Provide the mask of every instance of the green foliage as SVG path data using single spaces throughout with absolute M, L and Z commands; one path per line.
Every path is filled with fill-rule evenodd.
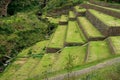
M 76 4 L 82 3 L 82 2 L 86 0 L 50 0 L 44 9 L 45 11 L 49 11 L 57 8 L 61 8 L 65 6 L 70 6 Z
M 40 4 L 39 3 L 40 0 L 11 0 L 13 1 L 9 4 L 8 9 L 8 13 L 12 15 L 13 14 L 20 11 L 25 11 L 26 9 L 30 9 L 35 6 Z
M 35 7 L 34 6 L 34 11 L 32 8 L 32 11 L 18 13 L 13 16 L 9 17 L 1 18 L 0 21 L 0 54 L 4 54 L 5 56 L 5 54 L 13 56 L 17 55 L 17 53 L 23 49 L 28 47 L 39 41 L 44 40 L 46 35 L 48 32 L 48 27 L 49 23 L 43 22 L 38 20 L 37 16 L 35 15 L 36 11 L 37 10 L 39 9 Z

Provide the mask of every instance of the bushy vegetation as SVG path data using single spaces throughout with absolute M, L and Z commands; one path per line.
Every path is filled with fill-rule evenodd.
M 8 9 L 8 13 L 11 14 L 11 15 L 17 13 L 15 12 L 25 11 L 26 9 L 30 9 L 35 6 L 38 5 L 39 5 L 40 1 L 41 0 L 11 0 L 13 1 L 9 4 Z
M 36 8 L 34 9 L 37 9 L 31 12 L 31 11 L 26 12 L 22 12 L 10 17 L 2 18 L 0 20 L 0 54 L 11 56 L 15 55 L 21 50 L 30 46 L 39 41 L 44 40 L 46 35 L 47 35 L 48 31 L 48 27 L 49 23 L 45 24 L 47 23 L 40 21 L 39 20 L 35 14 L 36 10 L 39 10 Z
M 67 6 L 72 6 L 73 5 L 82 3 L 84 1 L 88 1 L 86 0 L 50 0 L 44 9 L 45 11 L 49 11 L 54 9 L 61 8 Z

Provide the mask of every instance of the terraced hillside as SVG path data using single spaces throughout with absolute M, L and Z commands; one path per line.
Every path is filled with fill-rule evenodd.
M 51 40 L 45 41 L 40 42 L 29 48 L 24 50 L 20 53 L 18 55 L 13 62 L 6 69 L 0 76 L 0 80 L 37 80 L 48 79 L 49 77 L 53 77 L 57 75 L 73 71 L 81 70 L 98 64 L 99 63 L 103 62 L 112 58 L 120 57 L 120 18 L 110 15 L 108 13 L 98 10 L 102 8 L 106 10 L 115 12 L 111 8 L 98 7 L 97 5 L 89 3 L 87 3 L 83 5 L 74 6 L 69 12 L 69 13 L 61 15 L 60 19 L 58 23 L 58 26 L 55 31 L 51 36 Z M 86 7 L 86 5 L 94 5 L 95 8 L 91 7 L 93 6 Z M 116 11 L 120 11 L 118 10 L 116 9 Z

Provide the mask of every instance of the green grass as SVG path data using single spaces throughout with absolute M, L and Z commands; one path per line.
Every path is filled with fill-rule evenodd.
M 49 45 L 48 43 L 48 47 L 53 48 L 62 48 L 64 45 L 64 40 L 67 27 L 66 25 L 59 25 L 56 30 L 51 39 Z
M 88 62 L 96 61 L 99 60 L 107 58 L 111 56 L 112 56 L 108 45 L 107 46 L 107 42 L 103 41 L 93 41 L 89 43 L 89 51 Z
M 29 76 L 29 77 L 34 78 L 32 77 L 43 76 L 44 72 L 47 72 L 45 71 L 50 72 L 52 71 L 52 66 L 54 62 L 56 59 L 54 56 L 56 55 L 54 54 L 45 54 L 41 60 L 31 72 Z M 54 70 L 54 69 L 53 68 L 53 70 Z
M 62 15 L 60 19 L 60 22 L 67 22 L 68 20 L 68 16 L 66 15 Z
M 58 60 L 53 64 L 53 68 L 55 71 L 59 71 L 65 69 L 65 67 L 68 61 L 67 59 L 69 54 L 70 54 L 70 55 L 73 59 L 73 65 L 74 67 L 80 65 L 84 64 L 84 60 L 86 53 L 86 46 L 80 47 L 81 46 L 76 46 L 74 47 L 65 47 L 59 55 Z
M 116 54 L 120 54 L 120 36 L 116 36 L 114 37 L 110 37 L 111 40 L 116 53 Z
M 32 46 L 28 48 L 23 50 L 19 53 L 17 57 L 29 57 L 29 56 L 28 54 L 31 49 L 32 54 L 40 54 L 46 46 L 48 41 L 46 40 L 47 41 L 43 41 L 39 42 Z
M 0 78 L 0 80 L 11 80 L 9 79 L 12 75 L 13 77 L 13 74 L 19 70 L 25 63 L 27 63 L 28 58 L 19 58 L 15 59 L 15 60 L 16 61 L 12 62 L 13 63 L 9 65 L 2 74 Z
M 69 11 L 69 18 L 75 18 L 75 13 L 73 11 Z
M 78 79 L 77 76 L 75 80 L 87 80 L 89 76 L 89 80 L 119 80 L 120 78 L 119 74 L 120 76 L 120 67 L 119 69 L 120 65 L 119 63 L 117 64 L 113 64 L 115 65 L 108 66 L 104 68 L 94 71 L 91 72 L 83 75 L 82 76 L 78 76 Z
M 104 37 L 91 23 L 84 17 L 78 17 L 80 23 L 86 33 L 87 33 L 88 37 L 92 38 L 99 37 Z
M 84 8 L 79 7 L 81 6 L 76 6 L 74 7 L 77 13 L 78 12 L 85 12 L 87 10 Z
M 50 23 L 54 23 L 58 24 L 60 19 L 59 17 L 55 18 L 51 17 L 47 17 L 48 21 L 50 21 Z
M 120 26 L 120 19 L 118 18 L 113 17 L 100 12 L 92 9 L 89 9 L 90 12 L 104 23 L 110 27 L 113 27 Z
M 29 59 L 18 71 L 13 74 L 15 75 L 13 75 L 8 79 L 10 80 L 14 80 L 12 79 L 17 80 L 24 80 L 28 78 L 30 73 L 32 72 L 33 69 L 34 71 L 34 66 L 35 68 L 38 63 L 39 63 L 40 59 L 41 58 L 29 58 Z
M 68 27 L 66 39 L 66 42 L 71 42 L 80 43 L 84 43 L 85 41 L 84 35 L 83 34 L 81 30 L 80 30 L 78 25 L 76 21 L 69 21 L 68 23 Z

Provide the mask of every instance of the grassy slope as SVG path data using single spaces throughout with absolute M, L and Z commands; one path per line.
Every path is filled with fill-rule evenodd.
M 120 26 L 120 19 L 110 16 L 95 10 L 91 9 L 89 9 L 90 12 L 102 21 L 102 22 L 111 27 L 112 26 L 116 27 L 114 26 Z
M 91 80 L 119 80 L 120 78 L 119 74 L 120 76 L 120 67 L 119 69 L 120 65 L 120 64 L 114 64 L 116 65 L 109 66 L 102 69 L 97 70 L 93 72 L 86 74 L 80 77 L 75 79 L 76 80 L 85 80 L 89 78 Z
M 52 37 L 50 42 L 48 46 L 48 47 L 53 48 L 62 48 L 63 46 L 65 35 L 67 27 L 66 25 L 59 25 L 56 30 Z
M 47 41 L 48 43 L 47 39 L 46 41 L 39 42 L 34 45 L 33 46 L 23 50 L 17 55 L 18 58 L 23 57 L 29 57 L 29 56 L 28 54 L 31 49 L 32 53 L 33 54 L 37 54 L 41 53 L 41 52 L 47 45 Z
M 3 74 L 1 75 L 0 80 L 9 80 L 10 77 L 14 75 L 13 74 L 19 70 L 26 62 L 27 64 L 27 62 L 29 58 L 19 58 L 15 59 L 15 61 L 7 67 Z
M 78 25 L 76 21 L 69 21 L 68 23 L 68 27 L 66 39 L 66 42 L 71 42 L 80 43 L 84 43 L 85 41 L 85 39 L 81 30 L 80 31 Z
M 20 53 L 19 54 L 17 58 L 12 62 L 13 63 L 9 65 L 1 76 L 0 79 L 1 80 L 2 79 L 3 80 L 7 80 L 8 79 L 9 80 L 15 78 L 15 80 L 17 79 L 17 80 L 22 78 L 25 79 L 26 79 L 26 76 L 27 78 L 29 73 L 35 65 L 39 62 L 41 58 L 39 58 L 39 57 L 34 59 L 33 57 L 32 59 L 33 56 L 30 57 L 27 53 L 28 53 L 30 48 L 32 49 L 32 54 L 37 54 L 35 53 L 40 54 L 40 52 L 43 52 L 43 46 L 46 46 L 48 41 L 41 41 L 43 42 L 39 42 L 29 48 L 25 49 Z M 22 72 L 24 72 L 24 75 L 22 75 Z M 22 58 L 22 57 L 26 57 L 27 58 Z
M 65 67 L 68 61 L 67 58 L 69 54 L 72 56 L 73 60 L 73 65 L 74 67 L 80 65 L 84 64 L 84 60 L 86 53 L 86 46 L 80 47 L 81 46 L 78 46 L 74 47 L 65 47 L 61 53 L 59 55 L 58 59 L 54 65 L 53 64 L 53 69 L 56 70 L 60 70 L 65 69 Z
M 110 37 L 111 40 L 114 48 L 116 52 L 116 54 L 120 54 L 120 36 L 115 36 L 117 37 Z
M 89 43 L 89 53 L 88 62 L 90 62 L 103 59 L 107 58 L 111 56 L 112 56 L 110 52 L 109 48 L 106 42 L 104 41 L 93 41 Z M 103 57 L 103 55 L 104 55 L 104 56 Z
M 91 23 L 84 17 L 78 17 L 79 21 L 81 24 L 83 28 L 86 32 L 88 35 L 88 36 L 93 38 L 94 37 L 103 37 L 103 36 Z

